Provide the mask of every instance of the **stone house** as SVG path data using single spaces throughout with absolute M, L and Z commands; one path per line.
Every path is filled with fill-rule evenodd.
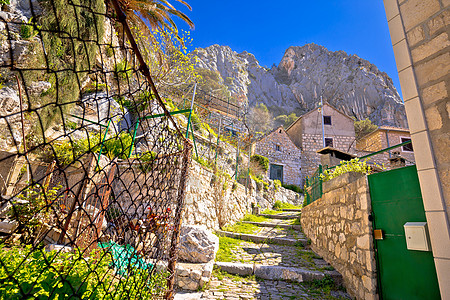
M 320 156 L 317 151 L 326 147 L 330 147 L 345 152 L 353 152 L 355 140 L 354 120 L 345 114 L 325 102 L 323 108 L 324 138 L 322 135 L 322 113 L 318 107 L 301 116 L 292 124 L 286 130 L 286 132 L 297 147 L 301 150 L 302 156 L 302 185 L 303 185 L 305 177 L 313 174 L 320 163 Z
M 356 145 L 356 149 L 360 157 L 361 156 L 373 152 L 374 152 L 411 140 L 409 129 L 384 126 L 380 126 L 378 129 L 368 134 L 357 140 Z M 405 159 L 407 165 L 415 164 L 413 148 L 412 144 L 408 144 L 384 153 L 374 156 L 372 161 L 378 163 L 388 163 L 389 159 L 393 157 L 395 152 L 398 152 L 400 156 Z
M 300 185 L 302 176 L 301 165 L 301 150 L 295 145 L 282 126 L 280 126 L 260 139 L 255 145 L 254 153 L 267 157 L 270 163 L 268 173 L 269 178 L 274 180 L 277 179 L 286 184 L 291 184 Z

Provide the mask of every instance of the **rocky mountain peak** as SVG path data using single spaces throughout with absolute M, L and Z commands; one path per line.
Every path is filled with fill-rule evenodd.
M 372 63 L 355 55 L 349 55 L 343 51 L 330 51 L 323 46 L 311 43 L 303 46 L 292 46 L 287 49 L 278 66 L 274 65 L 271 69 L 262 68 L 254 55 L 245 51 L 239 54 L 227 46 L 213 45 L 209 47 L 196 49 L 194 53 L 199 58 L 197 67 L 210 69 L 219 73 L 232 95 L 246 100 L 246 104 L 250 106 L 262 103 L 267 105 L 275 115 L 284 114 L 295 112 L 299 115 L 316 107 L 321 98 L 350 116 L 360 119 L 368 118 L 378 125 L 386 125 L 402 127 L 407 127 L 406 116 L 403 103 L 391 79 L 386 73 L 381 71 Z

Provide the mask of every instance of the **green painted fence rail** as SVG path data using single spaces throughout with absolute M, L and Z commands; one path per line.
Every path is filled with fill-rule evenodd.
M 329 167 L 325 166 L 319 165 L 317 169 L 311 178 L 306 178 L 305 185 L 305 198 L 306 206 L 313 202 L 322 197 L 323 192 L 322 187 L 323 181 L 321 176 L 325 170 L 330 170 L 335 168 L 336 166 Z M 358 158 L 360 160 L 366 159 L 375 155 L 377 155 L 391 150 L 411 143 L 411 141 L 407 141 L 381 150 L 366 155 Z

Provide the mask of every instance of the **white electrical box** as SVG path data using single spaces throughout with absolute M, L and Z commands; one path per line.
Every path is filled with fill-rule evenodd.
M 428 233 L 427 222 L 406 222 L 404 226 L 406 241 L 408 250 L 431 251 Z

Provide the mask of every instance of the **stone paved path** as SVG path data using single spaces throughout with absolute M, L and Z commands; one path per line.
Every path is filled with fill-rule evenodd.
M 229 274 L 220 270 L 214 269 L 210 282 L 206 289 L 201 293 L 197 293 L 193 298 L 178 298 L 181 299 L 225 299 L 229 300 L 250 299 L 351 299 L 347 293 L 330 287 L 330 286 L 304 282 L 300 283 L 275 280 L 267 280 L 256 278 L 253 276 L 239 276 Z M 295 246 L 286 246 L 274 244 L 256 243 L 238 240 L 239 244 L 235 248 L 231 250 L 232 255 L 229 259 L 235 262 L 250 263 L 258 265 L 263 265 L 293 267 L 316 271 L 333 270 L 331 266 L 318 256 L 307 246 L 305 247 L 300 244 Z M 298 239 L 305 239 L 304 234 L 300 231 L 288 228 L 270 227 L 258 227 L 254 233 L 262 236 L 295 238 Z M 292 224 L 295 220 L 266 219 L 264 223 L 281 224 Z M 294 215 L 299 213 L 292 212 Z

